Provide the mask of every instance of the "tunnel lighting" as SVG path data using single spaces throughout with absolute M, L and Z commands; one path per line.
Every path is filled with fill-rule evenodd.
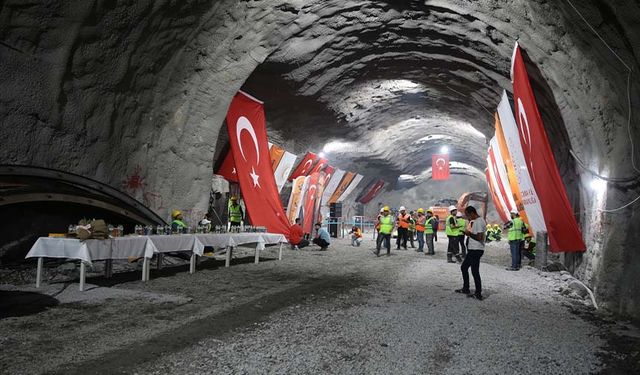
M 326 144 L 323 148 L 323 153 L 327 154 L 328 153 L 339 151 L 343 151 L 347 149 L 352 146 L 350 143 L 338 141 L 331 141 Z
M 444 154 L 448 154 L 449 153 L 449 149 L 448 146 L 442 146 L 440 150 L 440 153 Z
M 321 158 L 324 158 L 326 156 L 325 152 L 319 152 L 318 156 Z
M 591 189 L 597 192 L 601 192 L 605 190 L 607 186 L 607 182 L 603 180 L 598 178 L 594 178 L 591 182 L 590 185 Z

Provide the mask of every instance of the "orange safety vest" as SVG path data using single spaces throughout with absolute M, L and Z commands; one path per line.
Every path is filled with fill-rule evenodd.
M 425 223 L 427 218 L 424 216 L 419 216 L 416 222 L 416 231 L 420 232 L 424 232 L 425 230 Z
M 410 224 L 409 221 L 410 215 L 406 214 L 404 216 L 400 214 L 398 217 L 399 225 L 400 228 L 404 228 L 408 229 Z

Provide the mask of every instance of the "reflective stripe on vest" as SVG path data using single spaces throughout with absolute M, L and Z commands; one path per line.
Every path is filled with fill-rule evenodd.
M 241 207 L 240 205 L 233 206 L 235 205 L 231 205 L 229 208 L 229 221 L 234 222 L 241 222 L 242 220 Z
M 426 220 L 426 231 L 425 229 L 426 234 L 432 234 L 434 233 L 433 228 L 433 221 L 436 219 L 433 216 Z
M 172 225 L 174 225 L 175 224 L 178 228 L 182 228 L 187 227 L 185 223 L 183 221 L 176 219 L 172 221 Z
M 404 217 L 401 213 L 398 217 L 398 226 L 401 228 L 409 228 L 409 215 L 407 214 L 404 215 Z
M 450 221 L 453 217 L 455 223 L 455 219 L 453 215 L 449 215 L 448 217 L 447 215 L 446 223 L 445 232 L 447 236 L 457 236 L 457 229 L 455 229 L 450 227 Z
M 422 216 L 419 216 L 416 222 L 416 231 L 420 232 L 424 232 L 425 231 L 425 227 L 426 217 Z
M 523 222 L 521 218 L 517 217 L 513 219 L 512 220 L 512 224 L 510 228 L 508 230 L 508 241 L 524 240 L 524 235 L 522 232 Z
M 380 228 L 379 232 L 382 234 L 391 234 L 391 233 L 393 229 L 393 221 L 392 217 L 388 215 L 389 216 L 381 216 L 380 219 Z

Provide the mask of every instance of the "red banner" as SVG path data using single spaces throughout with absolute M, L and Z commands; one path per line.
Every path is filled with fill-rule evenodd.
M 328 160 L 324 158 L 320 158 L 318 162 L 311 172 L 310 173 L 310 174 L 318 172 L 322 172 L 324 169 L 324 168 L 328 166 Z
M 550 250 L 556 252 L 580 252 L 585 251 L 586 247 L 568 199 L 564 185 L 559 173 L 553 153 L 550 147 L 544 127 L 529 80 L 526 69 L 518 43 L 516 43 L 513 55 L 511 73 L 513 84 L 514 100 L 519 136 L 527 167 L 529 171 L 533 185 L 538 195 L 542 209 L 550 243 Z
M 303 224 L 302 228 L 304 233 L 312 233 L 313 229 L 314 221 L 314 216 L 315 202 L 319 183 L 320 173 L 314 173 L 309 176 L 309 180 L 303 201 Z
M 488 168 L 485 168 L 485 173 L 486 179 L 489 189 L 493 203 L 503 223 L 509 222 L 510 218 L 506 215 L 505 210 L 497 196 L 495 187 L 493 185 L 492 180 L 490 177 Z
M 365 191 L 361 198 L 357 201 L 364 204 L 368 203 L 376 197 L 384 186 L 385 185 L 385 181 L 381 179 L 380 179 L 376 181 L 370 186 Z
M 298 165 L 291 175 L 289 177 L 289 182 L 300 176 L 305 176 L 309 175 L 317 159 L 317 155 L 311 152 L 307 152 L 307 153 L 303 159 Z
M 242 194 L 252 225 L 265 226 L 270 233 L 281 233 L 288 237 L 290 227 L 281 203 L 271 164 L 265 121 L 264 109 L 262 103 L 243 92 L 239 91 L 234 97 L 229 108 L 226 119 L 231 147 L 236 166 L 236 170 Z
M 432 154 L 432 180 L 447 180 L 449 177 L 449 154 Z
M 233 155 L 233 154 L 230 150 L 227 154 L 216 174 L 223 176 L 227 181 L 236 183 L 238 182 Z

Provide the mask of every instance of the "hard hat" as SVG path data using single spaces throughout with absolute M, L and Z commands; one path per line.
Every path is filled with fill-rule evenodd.
M 380 211 L 381 213 L 384 212 L 384 208 L 381 208 Z
M 389 207 L 388 206 L 384 206 L 383 209 L 383 211 L 390 211 Z
M 456 217 L 460 217 L 459 218 L 463 217 L 463 214 L 461 212 L 457 212 Z
M 457 207 L 453 205 L 451 205 L 450 207 L 449 205 L 448 211 L 450 212 L 454 210 L 457 210 Z
M 400 206 L 399 211 L 405 211 L 406 210 L 404 206 Z
M 179 210 L 173 210 L 171 216 L 174 219 L 178 216 L 182 214 L 183 213 Z
M 519 214 L 518 211 L 514 210 L 512 210 L 511 209 L 510 214 L 518 215 Z
M 431 209 L 427 209 L 427 211 L 425 212 L 433 214 L 433 210 Z
M 423 208 L 419 208 L 417 211 L 417 213 L 424 213 L 424 209 Z
M 233 196 L 229 199 L 232 201 L 237 201 L 238 199 L 238 197 L 234 195 L 235 196 Z

